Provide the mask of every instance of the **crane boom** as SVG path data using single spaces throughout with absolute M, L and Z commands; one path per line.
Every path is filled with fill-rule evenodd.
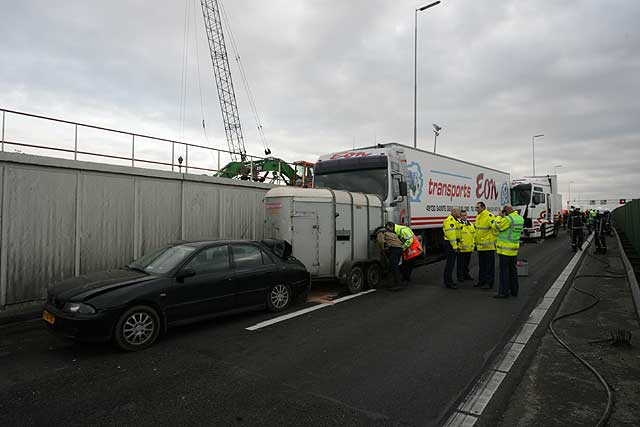
M 210 54 L 213 66 L 216 84 L 228 146 L 233 160 L 246 161 L 246 150 L 239 115 L 224 36 L 218 0 L 200 0 L 204 18 Z

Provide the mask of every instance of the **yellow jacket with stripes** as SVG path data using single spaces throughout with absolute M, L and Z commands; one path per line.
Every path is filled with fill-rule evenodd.
M 452 216 L 454 215 L 449 215 L 443 223 L 444 240 L 449 242 L 454 250 L 458 250 L 458 240 L 457 231 L 459 227 L 459 222 Z
M 496 246 L 495 246 L 497 235 L 497 231 L 494 226 L 495 220 L 495 216 L 485 209 L 477 216 L 475 224 L 476 231 L 475 240 L 478 251 L 496 250 Z

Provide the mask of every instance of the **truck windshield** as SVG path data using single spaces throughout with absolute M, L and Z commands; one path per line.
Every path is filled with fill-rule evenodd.
M 327 188 L 355 192 L 359 192 L 379 195 L 383 201 L 387 198 L 388 191 L 387 168 L 379 168 L 375 169 L 364 169 L 320 174 L 316 173 L 314 180 L 314 188 Z
M 512 205 L 515 206 L 528 205 L 531 199 L 531 184 L 522 184 L 516 186 L 511 189 L 511 197 Z

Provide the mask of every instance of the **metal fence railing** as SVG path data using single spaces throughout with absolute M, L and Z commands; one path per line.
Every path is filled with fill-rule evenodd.
M 0 152 L 15 151 L 31 154 L 47 153 L 48 156 L 90 161 L 105 161 L 115 164 L 123 164 L 135 167 L 148 167 L 176 171 L 207 173 L 214 174 L 220 171 L 238 153 L 200 145 L 109 128 L 0 108 L 1 116 Z M 253 163 L 267 158 L 247 155 L 246 159 L 249 164 L 247 180 L 257 176 Z M 271 182 L 278 184 L 284 183 L 282 173 L 274 173 Z M 295 169 L 292 163 L 272 159 L 278 161 L 278 172 L 287 165 Z M 40 144 L 37 140 L 46 140 Z M 172 157 L 168 160 L 169 151 Z
M 617 229 L 625 233 L 627 239 L 631 242 L 637 253 L 640 253 L 640 199 L 635 199 L 616 209 L 612 213 L 612 219 Z

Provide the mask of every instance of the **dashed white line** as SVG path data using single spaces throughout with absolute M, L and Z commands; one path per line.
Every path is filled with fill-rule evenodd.
M 261 322 L 246 328 L 245 329 L 250 331 L 254 331 L 276 323 L 282 322 L 292 318 L 296 317 L 321 309 L 326 308 L 345 301 L 368 294 L 375 291 L 375 289 L 365 291 L 333 300 L 331 304 L 320 304 L 304 309 L 300 310 L 280 316 L 274 318 L 266 321 Z

